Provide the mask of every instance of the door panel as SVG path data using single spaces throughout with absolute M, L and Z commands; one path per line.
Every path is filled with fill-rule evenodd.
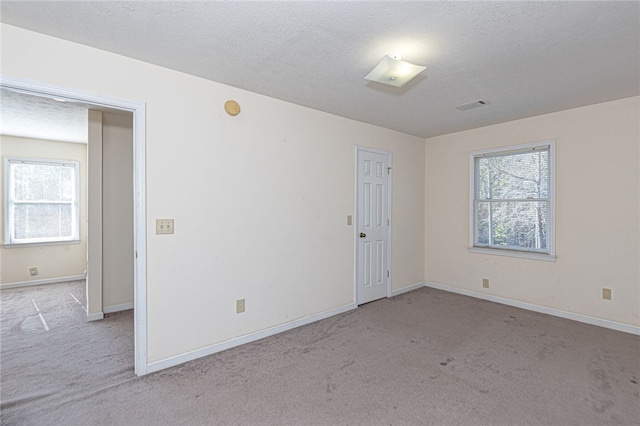
M 358 304 L 366 303 L 387 296 L 389 280 L 388 249 L 389 229 L 390 223 L 388 215 L 389 206 L 388 175 L 390 159 L 390 153 L 375 152 L 360 148 L 357 152 L 358 162 L 357 207 L 356 240 L 356 291 Z

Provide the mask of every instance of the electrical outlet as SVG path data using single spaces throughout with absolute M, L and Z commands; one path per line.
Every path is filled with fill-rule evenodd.
M 489 279 L 487 278 L 483 278 L 482 280 L 482 284 L 483 288 L 489 288 Z
M 29 268 L 29 272 L 31 276 L 35 276 L 38 275 L 38 268 L 34 266 Z
M 606 300 L 611 300 L 612 298 L 612 290 L 608 288 L 603 288 L 602 291 L 602 298 Z
M 236 300 L 236 313 L 244 313 L 245 311 L 245 298 Z
M 173 234 L 174 232 L 174 219 L 157 219 L 156 222 L 156 234 Z

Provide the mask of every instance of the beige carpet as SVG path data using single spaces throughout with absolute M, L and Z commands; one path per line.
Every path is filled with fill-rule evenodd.
M 133 375 L 133 312 L 113 314 L 100 322 L 85 323 L 83 309 L 71 295 L 84 302 L 83 281 L 65 284 L 2 291 L 1 338 L 1 417 L 3 425 L 414 425 L 422 424 L 445 425 L 575 425 L 640 424 L 640 337 L 426 288 L 368 304 L 351 312 L 141 378 Z M 48 326 L 46 330 L 33 303 L 34 300 Z

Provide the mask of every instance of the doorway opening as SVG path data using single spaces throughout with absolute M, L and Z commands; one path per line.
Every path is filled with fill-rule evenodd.
M 133 175 L 133 247 L 134 325 L 134 332 L 135 374 L 139 376 L 147 373 L 147 333 L 146 314 L 147 310 L 146 301 L 146 227 L 145 192 L 145 104 L 141 102 L 116 98 L 73 89 L 64 88 L 37 82 L 5 76 L 0 76 L 0 88 L 28 95 L 51 98 L 61 101 L 79 103 L 85 105 L 90 109 L 106 109 L 130 113 L 133 118 L 132 134 L 133 154 L 132 169 L 128 171 Z

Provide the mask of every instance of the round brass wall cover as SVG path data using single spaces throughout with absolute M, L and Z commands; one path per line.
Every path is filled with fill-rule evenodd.
M 234 100 L 228 100 L 224 105 L 225 110 L 229 115 L 234 116 L 238 115 L 240 112 L 240 107 L 238 103 Z

